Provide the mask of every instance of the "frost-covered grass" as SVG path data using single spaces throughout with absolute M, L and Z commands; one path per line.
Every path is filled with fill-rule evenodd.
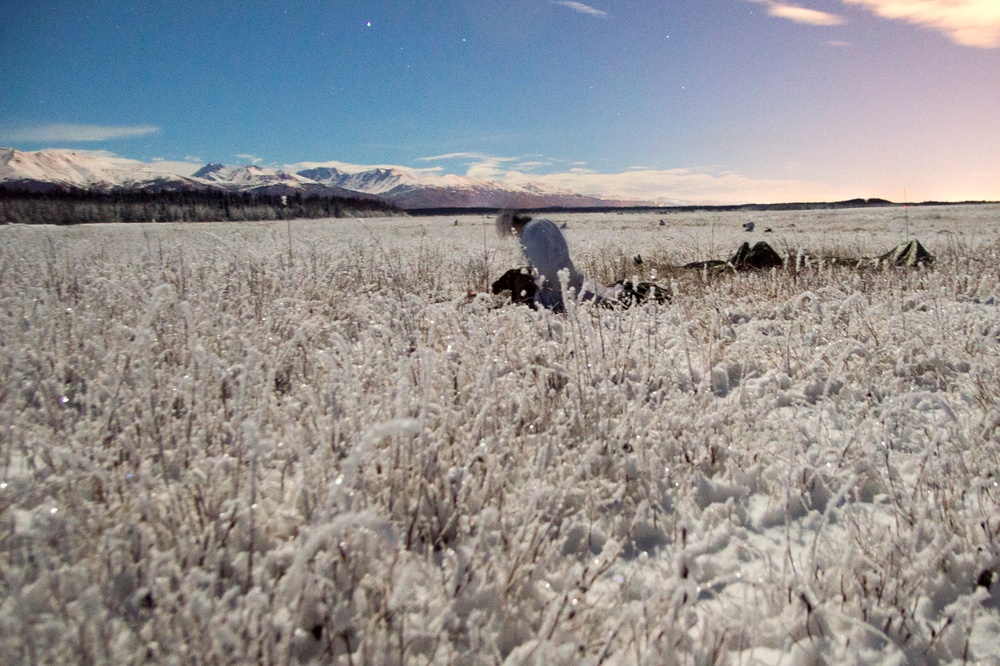
M 559 316 L 464 297 L 521 261 L 515 243 L 497 241 L 486 217 L 302 222 L 272 224 L 0 228 L 0 659 L 5 663 L 679 664 L 847 664 L 1000 663 L 1000 292 L 1000 208 L 952 208 L 764 214 L 559 216 L 579 266 L 604 282 L 638 273 L 632 255 L 674 291 L 673 303 L 616 312 L 579 307 Z M 728 256 L 742 240 L 767 240 L 781 251 L 877 255 L 905 239 L 908 231 L 939 258 L 934 269 L 859 272 L 833 266 L 725 276 L 674 273 L 666 265 Z

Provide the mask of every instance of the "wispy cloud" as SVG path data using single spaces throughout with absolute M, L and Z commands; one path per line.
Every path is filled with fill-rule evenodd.
M 493 159 L 492 156 L 488 156 L 481 153 L 471 152 L 456 152 L 439 155 L 417 158 L 416 161 L 424 162 L 435 161 L 443 161 L 461 159 L 471 159 L 476 160 L 485 158 L 489 158 Z
M 768 10 L 771 15 L 776 17 L 783 18 L 800 23 L 817 26 L 833 26 L 845 23 L 845 19 L 838 15 L 812 9 L 778 3 L 771 3 Z
M 1000 1 L 996 0 L 840 0 L 846 5 L 862 7 L 885 19 L 900 20 L 941 32 L 957 43 L 965 46 L 981 48 L 1000 48 Z M 846 23 L 845 18 L 839 15 L 789 4 L 775 0 L 746 0 L 753 3 L 764 5 L 769 15 L 804 24 L 819 26 L 834 26 Z
M 845 4 L 861 6 L 884 18 L 895 20 L 902 20 L 942 32 L 955 42 L 965 46 L 983 48 L 1000 48 L 1000 3 L 996 0 L 842 0 Z
M 675 169 L 641 169 L 612 173 L 602 173 L 579 169 L 544 175 L 509 172 L 503 178 L 504 182 L 521 185 L 533 184 L 609 198 L 667 203 L 696 203 L 733 204 L 753 202 L 783 202 L 801 200 L 824 200 L 838 197 L 824 185 L 797 180 L 757 179 L 736 173 L 697 168 L 679 168 Z
M 527 171 L 531 171 L 546 167 L 551 166 L 551 163 L 542 161 L 523 161 L 513 165 L 515 169 Z
M 244 161 L 245 163 L 257 165 L 263 162 L 263 158 L 257 156 L 253 154 L 245 154 L 235 154 L 234 156 Z
M 604 17 L 608 15 L 606 12 L 580 2 L 577 2 L 569 0 L 553 0 L 552 4 L 563 6 L 578 12 L 594 16 Z
M 537 160 L 526 162 L 519 158 L 501 157 L 477 153 L 454 153 L 446 155 L 422 158 L 421 162 L 460 159 L 469 161 L 464 166 L 468 177 L 485 179 L 518 186 L 535 185 L 600 197 L 668 203 L 719 203 L 778 202 L 802 200 L 833 200 L 838 197 L 849 198 L 847 192 L 835 192 L 825 185 L 798 180 L 757 179 L 732 172 L 701 168 L 662 169 L 638 167 L 615 173 L 598 172 L 581 163 L 568 164 L 564 169 L 541 174 L 538 168 L 544 164 L 551 166 L 556 162 Z
M 482 180 L 495 180 L 503 177 L 504 172 L 503 165 L 518 161 L 522 158 L 495 156 L 472 152 L 458 152 L 447 154 L 420 158 L 416 161 L 427 162 L 435 162 L 457 160 L 464 161 L 466 168 L 465 176 Z
M 770 0 L 748 0 L 757 4 L 765 5 L 769 15 L 799 23 L 816 26 L 833 26 L 845 24 L 846 20 L 842 17 L 835 14 Z
M 160 131 L 158 127 L 148 125 L 130 126 L 107 126 L 84 124 L 49 124 L 38 126 L 21 128 L 17 129 L 0 129 L 0 138 L 7 141 L 39 143 L 44 142 L 95 142 L 125 139 L 154 134 Z

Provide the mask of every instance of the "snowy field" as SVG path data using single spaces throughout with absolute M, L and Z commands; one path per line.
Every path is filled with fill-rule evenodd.
M 1000 207 L 937 207 L 771 213 L 558 215 L 579 268 L 601 281 L 650 275 L 673 291 L 673 302 L 614 312 L 577 306 L 560 316 L 466 296 L 521 262 L 515 241 L 496 239 L 490 217 L 415 218 L 224 224 L 0 228 L 0 663 L 420 664 L 1000 664 Z M 860 271 L 827 264 L 735 276 L 671 271 L 666 265 L 730 256 L 742 241 L 766 240 L 784 254 L 876 256 L 913 237 L 938 258 L 934 269 Z

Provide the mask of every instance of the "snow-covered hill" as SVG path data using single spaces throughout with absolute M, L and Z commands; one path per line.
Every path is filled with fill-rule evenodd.
M 204 188 L 206 184 L 197 180 L 158 170 L 149 164 L 127 159 L 97 155 L 86 151 L 78 152 L 56 150 L 29 152 L 0 147 L 0 186 L 38 191 L 72 187 L 103 192 L 118 189 L 131 189 L 157 191 L 197 188 Z

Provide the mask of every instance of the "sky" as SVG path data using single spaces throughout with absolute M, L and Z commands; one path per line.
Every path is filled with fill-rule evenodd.
M 896 201 L 1000 200 L 1000 0 L 737 0 L 560 1 L 546 0 L 302 0 L 260 3 L 219 1 L 7 0 L 0 35 L 0 145 L 24 150 L 85 149 L 156 164 L 184 175 L 209 162 L 280 167 L 328 163 L 351 169 L 389 164 L 423 174 L 458 174 L 516 184 L 537 183 L 584 193 L 665 202 L 746 203 L 881 197 Z

